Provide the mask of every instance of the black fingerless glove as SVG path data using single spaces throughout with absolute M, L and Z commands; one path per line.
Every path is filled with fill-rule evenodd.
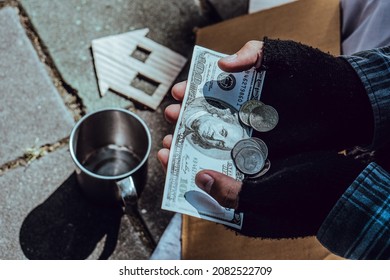
M 378 149 L 373 152 L 374 161 L 377 163 L 384 169 L 389 173 L 390 173 L 390 140 L 387 141 L 387 142 L 382 145 Z
M 311 152 L 272 162 L 271 168 L 267 174 L 257 179 L 245 179 L 239 197 L 239 211 L 244 213 L 243 227 L 240 233 L 249 236 L 268 238 L 290 238 L 316 235 L 320 226 L 336 202 L 367 164 L 359 160 L 332 152 Z
M 374 120 L 370 103 L 362 83 L 354 70 L 346 60 L 341 57 L 335 57 L 308 46 L 291 41 L 273 40 L 265 38 L 264 42 L 262 67 L 266 72 L 261 101 L 274 107 L 279 112 L 279 123 L 275 129 L 259 136 L 265 140 L 270 147 L 273 154 L 277 156 L 324 148 L 342 149 L 357 145 L 368 145 L 372 141 Z

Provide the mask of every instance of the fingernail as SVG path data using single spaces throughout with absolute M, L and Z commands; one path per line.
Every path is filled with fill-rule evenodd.
M 262 61 L 260 58 L 258 58 L 255 64 L 255 68 L 258 69 L 261 67 Z
M 235 60 L 237 58 L 237 54 L 232 54 L 234 55 L 230 55 L 223 58 L 223 60 L 227 61 L 225 62 L 230 62 Z
M 210 193 L 211 188 L 214 182 L 214 179 L 209 175 L 205 173 L 202 173 L 197 176 L 196 177 L 196 182 L 197 186 L 203 190 L 208 193 Z

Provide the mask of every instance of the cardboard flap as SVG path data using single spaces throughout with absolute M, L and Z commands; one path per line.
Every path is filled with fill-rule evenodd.
M 320 49 L 335 55 L 340 55 L 340 13 L 339 0 L 300 0 L 298 1 L 248 15 L 242 16 L 213 25 L 202 28 L 197 31 L 197 35 L 196 44 L 224 53 L 229 54 L 236 52 L 248 41 L 253 40 L 261 40 L 266 36 L 270 38 L 288 39 L 300 42 Z
M 182 229 L 182 259 L 189 259 L 194 260 L 198 259 L 217 260 L 259 260 L 263 259 L 268 260 L 319 260 L 326 259 L 330 260 L 343 259 L 333 254 L 332 254 L 324 247 L 320 243 L 315 237 L 310 237 L 291 239 L 256 239 L 238 235 L 233 231 L 222 225 L 192 217 L 183 214 Z

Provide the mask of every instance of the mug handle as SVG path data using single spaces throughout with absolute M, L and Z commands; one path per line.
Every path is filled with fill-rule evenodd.
M 119 189 L 121 195 L 124 208 L 124 213 L 127 214 L 132 224 L 138 232 L 143 233 L 151 249 L 154 250 L 156 246 L 156 243 L 148 228 L 138 210 L 136 206 L 137 205 L 138 197 L 137 191 L 133 180 L 131 176 L 130 176 L 115 183 Z
M 119 189 L 124 206 L 133 206 L 137 204 L 138 198 L 137 190 L 136 190 L 134 182 L 131 176 L 128 177 L 117 182 L 116 183 L 116 184 Z

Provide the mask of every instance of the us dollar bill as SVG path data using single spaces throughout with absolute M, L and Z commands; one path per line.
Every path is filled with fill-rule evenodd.
M 241 182 L 244 176 L 235 166 L 231 156 L 231 151 L 234 145 L 240 140 L 251 137 L 252 128 L 240 123 L 238 113 L 242 105 L 249 100 L 260 100 L 261 92 L 265 73 L 254 69 L 238 73 L 227 73 L 221 70 L 217 64 L 218 60 L 227 55 L 199 46 L 195 46 L 193 52 L 186 89 L 178 121 L 175 128 L 168 164 L 162 204 L 162 209 L 177 212 L 223 224 L 240 229 L 243 223 L 243 213 L 239 213 L 232 209 L 223 207 L 213 198 L 196 186 L 195 177 L 200 170 L 209 169 L 221 172 Z

